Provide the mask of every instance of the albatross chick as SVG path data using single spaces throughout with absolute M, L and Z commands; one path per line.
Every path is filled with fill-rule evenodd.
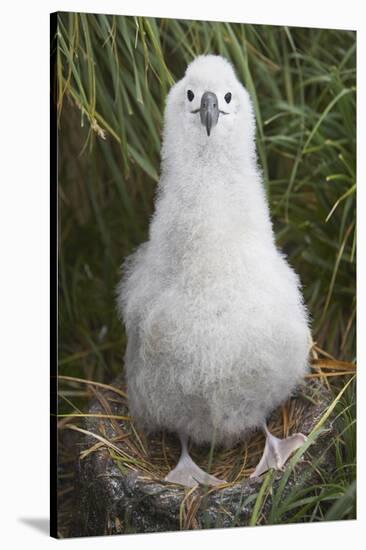
M 118 305 L 126 327 L 128 341 L 125 358 L 125 364 L 130 412 L 140 427 L 148 432 L 165 429 L 178 434 L 182 447 L 181 459 L 165 480 L 191 487 L 198 483 L 213 485 L 225 482 L 200 469 L 189 456 L 187 442 L 232 445 L 258 427 L 265 432 L 266 442 L 263 455 L 252 476 L 258 476 L 271 467 L 281 469 L 291 453 L 303 444 L 305 436 L 297 433 L 286 439 L 277 439 L 267 430 L 266 417 L 292 394 L 308 368 L 308 322 L 298 277 L 276 246 L 261 174 L 257 166 L 255 144 L 255 120 L 249 94 L 238 80 L 230 63 L 220 56 L 207 55 L 196 58 L 188 67 L 184 77 L 171 88 L 166 101 L 161 173 L 148 239 L 126 260 L 118 297 Z

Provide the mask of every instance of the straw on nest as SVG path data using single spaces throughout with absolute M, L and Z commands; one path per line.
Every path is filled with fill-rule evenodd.
M 226 479 L 228 483 L 211 489 L 197 487 L 189 490 L 181 486 L 163 482 L 164 477 L 177 462 L 180 451 L 179 441 L 174 435 L 167 433 L 156 433 L 148 438 L 136 428 L 128 414 L 126 389 L 121 374 L 110 386 L 95 382 L 78 380 L 91 386 L 94 396 L 88 415 L 84 415 L 85 427 L 67 423 L 67 427 L 84 435 L 79 463 L 81 500 L 79 504 L 84 520 L 77 521 L 79 530 L 87 515 L 88 528 L 78 534 L 99 534 L 109 532 L 120 532 L 127 512 L 136 518 L 130 521 L 143 532 L 200 526 L 196 517 L 203 495 L 208 499 L 205 506 L 214 515 L 219 507 L 226 503 L 226 512 L 230 515 L 230 506 L 237 506 L 239 497 L 249 496 L 257 490 L 261 480 L 248 480 L 263 451 L 264 441 L 261 432 L 255 432 L 248 439 L 229 449 L 202 447 L 192 446 L 190 450 L 193 459 L 203 468 L 217 476 Z M 306 447 L 314 443 L 312 454 L 317 459 L 325 459 L 318 445 L 319 427 L 329 433 L 330 428 L 331 396 L 328 386 L 328 378 L 353 374 L 355 368 L 353 364 L 327 358 L 319 359 L 315 349 L 312 364 L 312 371 L 296 396 L 291 398 L 279 409 L 275 411 L 269 420 L 269 429 L 280 438 L 299 431 L 311 436 Z M 110 509 L 113 509 L 114 522 L 109 531 L 106 527 L 106 518 L 110 516 Z M 297 475 L 306 465 L 306 459 L 297 464 Z M 196 495 L 194 507 L 196 512 L 192 513 L 192 496 Z M 190 503 L 188 516 L 184 514 L 186 503 Z M 280 480 L 282 472 L 275 473 Z M 249 507 L 245 513 L 249 515 Z

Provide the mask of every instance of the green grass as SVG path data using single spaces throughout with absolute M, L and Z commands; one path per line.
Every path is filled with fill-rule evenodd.
M 121 261 L 146 237 L 158 175 L 164 100 L 171 84 L 182 76 L 188 62 L 201 53 L 220 53 L 231 60 L 240 78 L 252 96 L 257 120 L 257 150 L 270 203 L 278 243 L 301 277 L 305 299 L 311 313 L 314 338 L 320 346 L 339 359 L 355 361 L 355 334 L 356 156 L 355 111 L 356 93 L 355 32 L 237 24 L 78 14 L 60 14 L 58 29 L 59 46 L 57 59 L 59 132 L 59 284 L 60 374 L 109 382 L 122 369 L 125 336 L 115 308 L 115 292 Z M 336 458 L 336 472 L 323 472 L 324 483 L 317 488 L 304 485 L 303 490 L 288 496 L 271 515 L 271 522 L 309 521 L 355 517 L 355 392 L 353 383 L 347 390 L 337 408 L 340 436 L 330 442 Z M 78 387 L 62 382 L 60 396 L 61 412 L 84 408 L 88 394 Z M 260 502 L 253 523 L 261 523 Z

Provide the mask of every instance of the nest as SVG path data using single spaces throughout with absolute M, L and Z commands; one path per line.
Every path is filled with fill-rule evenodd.
M 164 531 L 176 529 L 233 525 L 233 516 L 237 519 L 239 525 L 245 525 L 251 513 L 254 500 L 249 498 L 257 493 L 262 480 L 249 478 L 260 458 L 264 447 L 264 438 L 261 432 L 255 432 L 246 440 L 229 449 L 191 445 L 190 455 L 200 467 L 219 478 L 226 479 L 228 483 L 212 488 L 198 486 L 190 489 L 163 481 L 164 477 L 177 463 L 180 453 L 180 444 L 175 434 L 164 432 L 146 436 L 134 424 L 128 413 L 126 389 L 122 374 L 110 385 L 93 383 L 93 399 L 83 427 L 68 424 L 68 427 L 82 434 L 81 449 L 78 464 L 78 498 L 73 535 L 93 535 L 119 533 L 128 531 L 139 532 Z M 329 461 L 324 440 L 328 441 L 332 426 L 330 415 L 323 423 L 324 414 L 333 399 L 328 384 L 329 368 L 334 376 L 351 374 L 350 364 L 323 359 L 313 361 L 313 371 L 296 394 L 271 415 L 268 423 L 270 431 L 278 437 L 285 437 L 299 431 L 307 435 L 312 434 L 316 435 L 304 457 L 297 459 L 295 468 L 287 481 L 288 485 L 299 483 L 302 475 L 310 463 Z M 283 472 L 275 472 L 275 477 L 279 482 Z M 323 428 L 315 434 L 320 424 Z M 317 471 L 313 466 L 312 475 Z
M 89 411 L 90 417 L 86 420 L 87 428 L 84 432 L 91 444 L 80 453 L 81 460 L 100 449 L 106 449 L 124 476 L 134 471 L 143 480 L 161 482 L 178 461 L 180 453 L 180 443 L 175 434 L 160 432 L 147 436 L 136 427 L 128 413 L 126 394 L 126 389 L 121 376 L 115 380 L 111 388 L 95 392 L 95 397 Z M 217 448 L 213 451 L 211 447 L 206 445 L 201 446 L 191 445 L 189 450 L 194 461 L 206 471 L 210 465 L 210 473 L 228 481 L 227 486 L 243 482 L 252 473 L 262 454 L 264 446 L 264 437 L 261 431 L 256 431 L 245 441 L 230 448 Z M 318 383 L 308 383 L 292 398 L 287 401 L 281 408 L 276 410 L 269 420 L 268 425 L 271 432 L 278 437 L 285 437 L 299 431 L 309 432 L 324 410 L 324 405 L 328 404 L 327 393 L 324 387 Z

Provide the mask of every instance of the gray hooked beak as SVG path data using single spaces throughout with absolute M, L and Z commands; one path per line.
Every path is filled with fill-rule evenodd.
M 215 93 L 207 91 L 202 95 L 201 102 L 200 111 L 200 115 L 201 123 L 206 127 L 207 135 L 210 136 L 211 130 L 217 124 L 219 116 L 218 98 Z

